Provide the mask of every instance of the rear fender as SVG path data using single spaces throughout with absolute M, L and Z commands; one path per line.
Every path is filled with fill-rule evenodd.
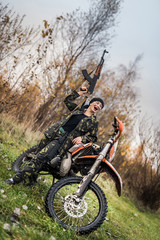
M 101 165 L 104 171 L 112 178 L 115 183 L 117 192 L 119 197 L 121 196 L 122 190 L 122 180 L 120 176 L 116 170 L 112 165 L 111 163 L 110 163 L 105 159 L 102 160 L 102 165 Z

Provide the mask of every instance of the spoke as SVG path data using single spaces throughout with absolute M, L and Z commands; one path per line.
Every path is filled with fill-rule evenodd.
M 66 194 L 64 195 L 68 194 L 67 195 L 71 194 L 71 190 L 67 187 L 64 187 L 63 192 Z
M 79 222 L 81 218 L 77 218 L 76 226 L 79 226 Z
M 69 215 L 69 222 L 71 226 L 72 219 L 71 215 L 70 217 Z
M 65 218 L 64 216 L 65 221 L 63 222 L 66 223 L 67 225 L 71 225 L 70 222 L 71 224 L 71 220 L 72 218 L 68 215 L 67 214 Z
M 54 203 L 64 203 L 64 198 L 62 199 L 56 199 L 55 198 Z
M 56 213 L 58 213 L 64 210 L 61 209 L 63 208 L 55 208 L 57 207 L 54 208 Z
M 56 214 L 60 216 L 63 212 L 64 214 L 64 211 L 62 210 L 56 211 L 56 208 L 55 210 Z
M 60 220 L 66 222 L 65 220 L 70 217 L 67 215 Z
M 91 219 L 87 213 L 85 217 L 87 218 L 86 221 L 88 218 L 90 224 L 93 220 L 92 221 L 92 217 Z
M 61 195 L 63 194 L 57 193 L 58 196 L 56 198 L 57 200 L 61 199 L 59 200 L 64 201 L 64 197 Z
M 54 200 L 53 205 L 56 207 L 63 207 L 64 205 L 64 203 L 59 201 L 55 202 Z
M 60 208 L 61 212 L 63 207 L 59 206 L 55 206 L 54 208 L 55 210 L 59 210 Z
M 79 226 L 83 226 L 84 222 L 84 217 L 80 218 L 79 224 L 80 222 Z M 82 223 L 82 224 L 81 225 L 81 223 Z
M 72 217 L 72 219 L 72 227 L 74 224 L 73 225 L 74 220 Z
M 65 225 L 76 227 L 81 227 L 86 226 L 94 221 L 94 220 L 99 213 L 99 202 L 97 196 L 92 190 L 88 190 L 86 194 L 82 200 L 82 202 L 76 202 L 76 198 L 74 195 L 78 187 L 79 183 L 73 183 L 73 184 L 65 186 L 64 186 L 55 194 L 55 198 L 53 202 L 55 212 L 60 221 L 64 222 Z

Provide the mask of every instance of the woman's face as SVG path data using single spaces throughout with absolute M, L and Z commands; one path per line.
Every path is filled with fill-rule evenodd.
M 99 112 L 102 108 L 102 103 L 98 101 L 95 101 L 91 103 L 90 106 L 89 106 L 92 112 L 95 113 Z

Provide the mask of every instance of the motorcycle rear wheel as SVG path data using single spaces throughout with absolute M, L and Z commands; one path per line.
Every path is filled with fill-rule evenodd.
M 21 171 L 19 170 L 23 169 L 24 165 L 28 165 L 28 164 L 31 160 L 33 158 L 29 157 L 28 158 L 28 154 L 34 154 L 36 152 L 37 148 L 37 146 L 35 146 L 31 147 L 30 149 L 28 149 L 19 156 L 18 157 L 12 164 L 12 170 L 16 172 Z
M 79 184 L 83 177 L 67 177 L 69 178 L 64 178 L 60 180 L 55 184 L 51 187 L 46 197 L 46 201 L 45 202 L 46 206 L 46 210 L 50 217 L 54 218 L 63 228 L 69 228 L 75 231 L 80 235 L 89 233 L 97 229 L 103 222 L 106 216 L 107 212 L 107 201 L 105 196 L 103 192 L 99 186 L 93 182 L 89 183 L 88 189 L 83 198 L 78 201 L 77 200 L 74 194 L 77 190 Z

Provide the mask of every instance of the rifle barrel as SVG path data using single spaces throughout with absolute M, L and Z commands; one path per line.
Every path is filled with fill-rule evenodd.
M 105 53 L 109 53 L 110 52 L 106 51 L 106 48 L 103 53 L 102 58 L 104 57 Z

